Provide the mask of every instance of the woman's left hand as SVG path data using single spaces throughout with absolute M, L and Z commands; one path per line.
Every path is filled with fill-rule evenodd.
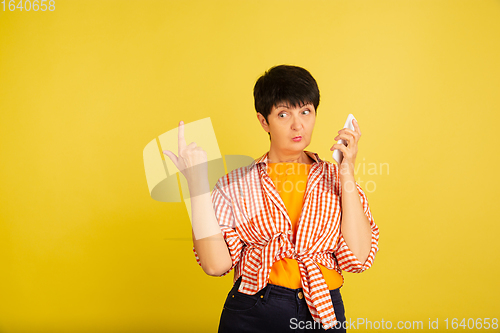
M 358 142 L 361 136 L 361 132 L 357 122 L 354 118 L 352 122 L 355 130 L 353 131 L 347 128 L 343 128 L 342 130 L 338 131 L 339 134 L 334 138 L 335 142 L 342 138 L 347 143 L 347 147 L 346 145 L 337 143 L 333 145 L 330 149 L 331 150 L 339 149 L 343 154 L 343 158 L 342 162 L 339 166 L 341 171 L 341 175 L 350 175 L 354 176 L 354 169 L 355 161 L 358 149 Z

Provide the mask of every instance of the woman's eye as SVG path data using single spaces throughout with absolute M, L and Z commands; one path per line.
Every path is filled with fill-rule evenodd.
M 280 116 L 283 116 L 287 114 L 285 113 L 281 113 L 278 115 L 279 117 L 284 118 Z
M 304 110 L 304 112 L 306 112 L 310 113 L 310 110 Z

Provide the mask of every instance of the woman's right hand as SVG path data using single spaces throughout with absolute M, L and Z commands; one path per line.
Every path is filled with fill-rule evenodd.
M 184 176 L 190 186 L 202 181 L 208 180 L 207 153 L 200 147 L 196 146 L 195 141 L 186 146 L 184 135 L 184 125 L 183 121 L 180 121 L 178 129 L 178 158 L 175 154 L 168 150 L 164 150 L 163 153 L 168 156 L 179 170 Z

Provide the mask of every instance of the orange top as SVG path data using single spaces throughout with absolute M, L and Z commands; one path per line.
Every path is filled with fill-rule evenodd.
M 311 164 L 285 162 L 283 163 L 268 163 L 268 173 L 275 186 L 276 189 L 284 203 L 291 221 L 294 238 L 296 238 L 297 224 L 301 215 L 305 191 Z M 284 258 L 275 262 L 272 267 L 269 277 L 269 283 L 279 285 L 293 289 L 302 288 L 301 281 L 300 272 L 297 260 L 288 258 Z M 334 269 L 330 269 L 318 263 L 320 269 L 330 290 L 337 289 L 343 285 L 343 277 Z

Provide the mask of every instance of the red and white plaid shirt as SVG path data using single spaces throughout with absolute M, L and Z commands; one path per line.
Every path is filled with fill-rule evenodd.
M 333 163 L 321 160 L 316 152 L 303 151 L 315 161 L 311 167 L 307 182 L 302 212 L 299 220 L 295 240 L 292 230 L 292 225 L 285 206 L 271 179 L 267 173 L 268 159 L 268 152 L 248 166 L 235 169 L 218 180 L 211 195 L 215 213 L 223 235 L 228 246 L 232 261 L 231 268 L 219 276 L 225 276 L 235 267 L 234 281 L 243 276 L 238 291 L 252 295 L 266 286 L 273 263 L 286 257 L 298 260 L 304 295 L 313 318 L 327 329 L 335 325 L 336 318 L 328 287 L 317 263 L 337 270 L 341 275 L 343 270 L 348 272 L 359 273 L 371 267 L 378 249 L 379 230 L 372 217 L 366 196 L 360 186 L 356 183 L 365 215 L 368 217 L 372 231 L 371 249 L 368 259 L 363 263 L 358 260 L 348 247 L 341 233 L 341 190 L 338 166 Z M 201 265 L 197 252 L 192 246 L 197 262 Z

